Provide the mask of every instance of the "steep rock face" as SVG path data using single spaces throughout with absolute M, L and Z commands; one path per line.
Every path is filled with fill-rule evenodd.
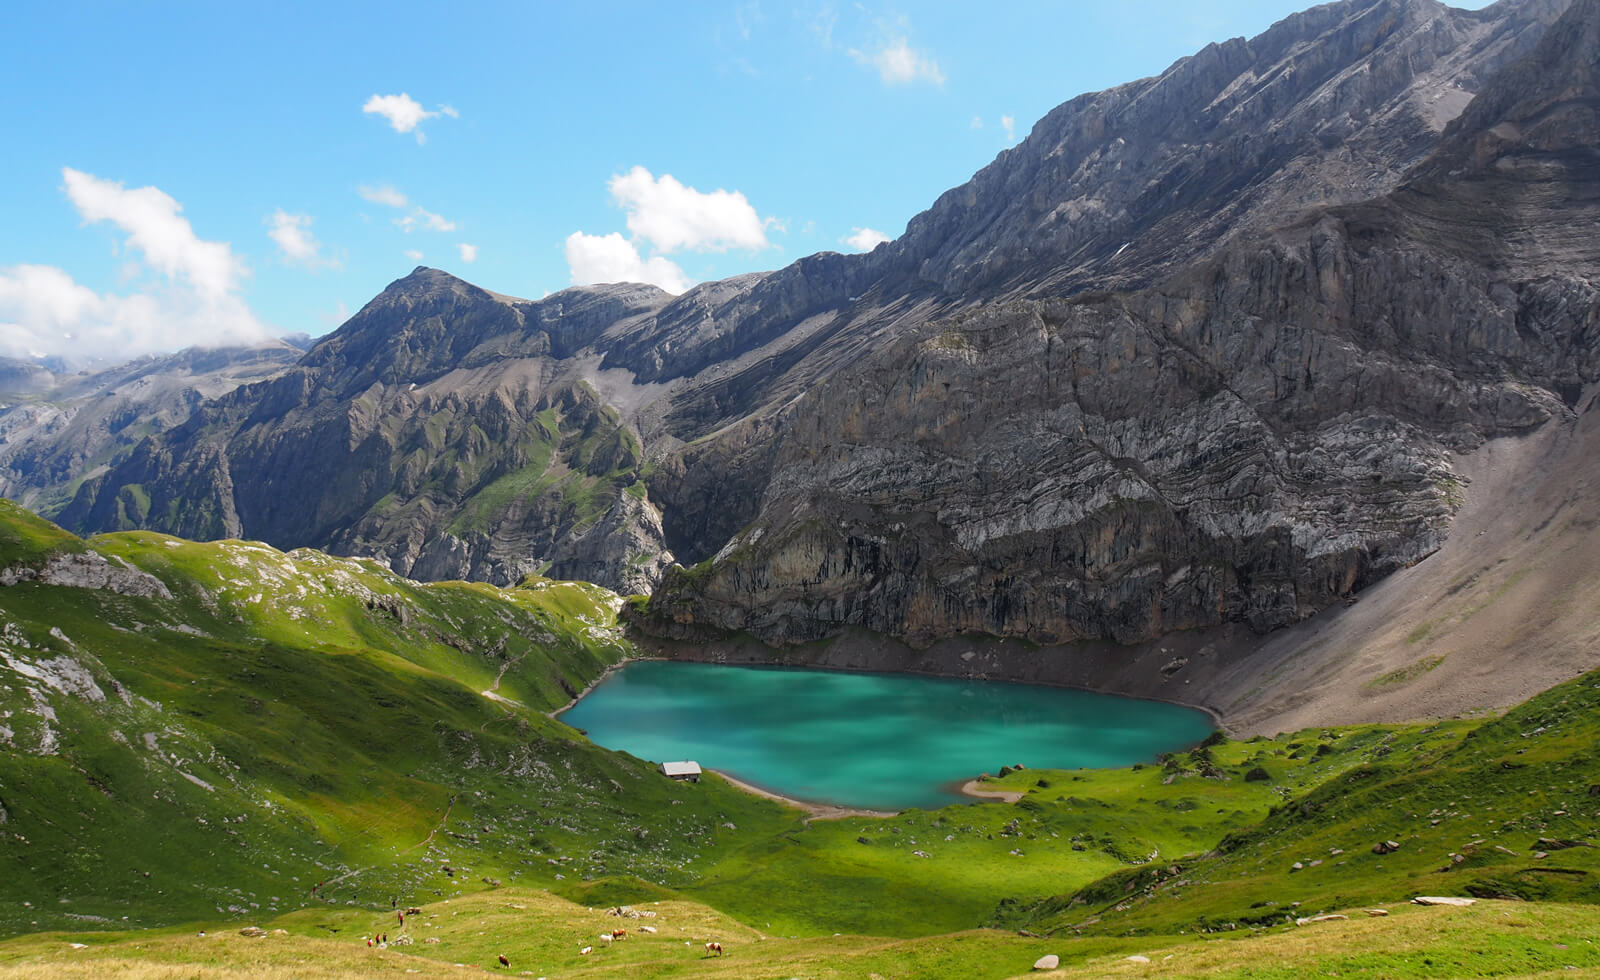
M 1460 498 L 1448 452 L 1565 416 L 1584 385 L 1600 379 L 1600 291 L 1590 278 L 1600 256 L 1600 145 L 1593 69 L 1598 3 L 1578 3 L 1526 63 L 1497 80 L 1405 187 L 1368 204 L 1319 211 L 1255 244 L 1238 241 L 1213 260 L 1152 289 L 1075 301 L 1008 304 L 925 331 L 832 378 L 790 414 L 759 518 L 707 564 L 671 575 L 650 606 L 665 632 L 691 636 L 698 625 L 750 631 L 770 643 L 807 642 L 855 625 L 922 644 L 967 631 L 1049 642 L 1105 638 L 1132 643 L 1173 631 L 1243 621 L 1262 631 L 1293 622 L 1436 549 Z
M 1321 5 L 1285 19 L 1255 38 L 1212 44 L 1158 76 L 1074 99 L 1043 117 L 1027 140 L 916 218 L 890 248 L 904 271 L 949 293 L 991 292 L 1008 287 L 1034 292 L 1090 288 L 1127 288 L 1170 273 L 1174 264 L 1201 259 L 1239 230 L 1279 223 L 1289 210 L 1369 199 L 1392 190 L 1408 168 L 1431 152 L 1439 132 L 1496 71 L 1527 53 L 1567 0 L 1500 3 L 1478 12 L 1456 10 L 1430 0 L 1378 0 Z
M 669 497 L 683 484 L 764 489 L 770 453 L 748 451 L 743 421 L 754 415 L 788 413 L 787 406 L 820 380 L 925 323 L 995 299 L 1142 287 L 1213 254 L 1236 236 L 1262 233 L 1307 208 L 1358 202 L 1390 192 L 1436 145 L 1441 131 L 1495 73 L 1527 53 L 1568 0 L 1514 0 L 1469 13 L 1427 0 L 1359 0 L 1324 5 L 1287 18 L 1260 36 L 1213 45 L 1151 78 L 1073 99 L 1042 118 L 1028 138 L 909 222 L 906 234 L 862 257 L 815 256 L 768 277 L 739 302 L 775 303 L 799 318 L 774 340 L 729 305 L 691 333 L 671 336 L 678 372 L 703 371 L 672 395 L 662 430 L 676 440 L 731 439 L 732 445 L 684 455 L 682 483 L 652 477 L 652 490 Z M 684 561 L 698 561 L 714 553 L 738 525 L 720 503 L 703 510 L 701 494 L 665 508 L 667 535 Z M 747 352 L 703 370 L 704 354 Z M 813 285 L 826 275 L 848 285 L 831 293 Z M 792 294 L 812 298 L 810 305 L 785 305 Z

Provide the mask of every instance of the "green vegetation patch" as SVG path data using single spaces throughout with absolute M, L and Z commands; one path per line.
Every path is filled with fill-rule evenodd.
M 1446 659 L 1442 656 L 1438 656 L 1419 660 L 1403 667 L 1387 673 L 1369 682 L 1366 686 L 1370 689 L 1386 688 L 1404 684 L 1430 672 L 1441 664 Z

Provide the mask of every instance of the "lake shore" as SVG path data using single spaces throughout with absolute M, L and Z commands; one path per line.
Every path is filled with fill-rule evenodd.
M 1137 658 L 1129 648 L 1106 641 L 1084 642 L 1083 649 L 1063 647 L 1029 648 L 1010 638 L 950 636 L 925 649 L 913 649 L 890 637 L 853 627 L 827 639 L 781 648 L 769 647 L 750 634 L 735 634 L 718 639 L 692 642 L 653 635 L 629 621 L 628 637 L 644 655 L 636 659 L 763 667 L 784 667 L 856 673 L 900 674 L 1067 689 L 1174 705 L 1204 713 L 1214 726 L 1235 735 L 1223 708 L 1184 691 L 1189 679 L 1164 670 L 1178 658 L 1186 656 L 1207 664 L 1221 660 L 1213 646 L 1188 649 L 1203 638 L 1185 635 L 1143 645 Z
M 706 769 L 705 772 L 713 773 L 730 784 L 746 792 L 800 809 L 808 813 L 807 822 L 819 819 L 839 819 L 851 817 L 862 817 L 883 818 L 897 816 L 899 811 L 881 811 L 810 802 L 787 797 L 748 783 L 715 769 Z

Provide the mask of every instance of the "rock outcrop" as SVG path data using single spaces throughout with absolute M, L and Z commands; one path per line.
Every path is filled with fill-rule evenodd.
M 93 551 L 53 555 L 39 566 L 24 564 L 0 569 L 0 587 L 10 587 L 20 582 L 33 581 L 56 586 L 110 591 L 119 594 L 149 598 L 157 597 L 171 599 L 172 595 L 163 582 L 154 576 L 118 560 L 112 561 Z

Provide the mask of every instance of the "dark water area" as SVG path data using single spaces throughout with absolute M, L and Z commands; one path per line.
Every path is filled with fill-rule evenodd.
M 899 674 L 880 674 L 640 660 L 619 669 L 560 717 L 567 724 L 584 729 L 595 743 L 656 762 L 690 760 L 782 795 L 806 801 L 872 809 L 932 808 L 969 800 L 953 788 L 981 773 L 1020 763 L 1031 768 L 1115 767 L 1151 761 L 1161 753 L 1188 748 L 1207 736 L 1215 725 L 1205 712 L 1176 705 L 1068 689 Z

